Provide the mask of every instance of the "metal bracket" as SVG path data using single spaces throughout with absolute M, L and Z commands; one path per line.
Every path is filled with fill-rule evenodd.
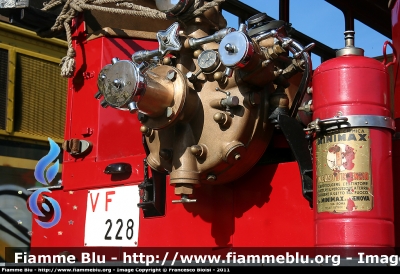
M 317 118 L 308 124 L 307 128 L 304 129 L 304 131 L 309 132 L 314 132 L 312 131 L 319 132 L 325 127 L 328 126 L 335 126 L 340 127 L 340 125 L 347 122 L 349 118 L 345 117 L 335 117 L 333 118 L 321 120 L 318 118 Z
M 311 209 L 313 206 L 313 169 L 312 160 L 308 146 L 308 142 L 305 137 L 305 134 L 303 128 L 299 122 L 294 118 L 287 115 L 279 115 L 277 119 L 277 123 L 285 136 L 299 166 L 302 182 L 302 193 L 304 197 L 309 202 Z
M 345 116 L 339 116 L 327 119 L 321 120 L 318 118 L 308 124 L 307 128 L 303 130 L 312 133 L 313 131 L 318 132 L 323 130 L 326 131 L 342 128 L 357 127 L 374 127 L 387 128 L 394 131 L 395 129 L 395 125 L 394 120 L 390 117 L 385 116 L 369 115 L 349 115 Z

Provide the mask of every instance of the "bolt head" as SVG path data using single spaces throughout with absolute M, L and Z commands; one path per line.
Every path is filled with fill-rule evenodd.
M 213 118 L 215 122 L 219 124 L 223 124 L 224 123 L 226 119 L 223 113 L 217 113 L 215 114 L 214 114 Z
M 192 154 L 196 156 L 197 156 L 201 155 L 202 151 L 202 147 L 198 145 L 192 145 L 190 149 Z
M 142 125 L 140 128 L 140 131 L 143 133 L 147 133 L 149 129 L 147 126 Z
M 203 51 L 199 49 L 200 50 L 195 50 L 193 53 L 193 57 L 197 59 L 198 57 Z
M 121 89 L 122 83 L 120 79 L 115 79 L 113 82 L 113 84 L 115 87 L 119 89 L 120 87 Z
M 235 51 L 235 46 L 229 43 L 228 42 L 225 46 L 225 50 L 230 53 L 234 53 Z
M 214 80 L 219 81 L 223 79 L 224 74 L 221 72 L 217 72 L 213 75 L 214 79 Z
M 143 124 L 140 128 L 140 130 L 145 136 L 149 137 L 153 134 L 153 130 L 144 125 Z
M 170 57 L 164 57 L 163 60 L 163 64 L 165 65 L 169 65 L 173 62 L 172 61 Z

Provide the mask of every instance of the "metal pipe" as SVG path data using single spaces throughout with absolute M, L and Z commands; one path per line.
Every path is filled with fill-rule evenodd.
M 230 27 L 229 27 L 218 31 L 212 35 L 203 37 L 201 38 L 190 38 L 189 40 L 189 44 L 192 49 L 196 49 L 199 47 L 198 46 L 212 42 L 216 42 L 217 43 L 221 42 L 224 37 L 228 34 L 236 30 L 235 29 Z
M 305 70 L 304 71 L 302 79 L 300 83 L 299 88 L 296 94 L 291 107 L 289 111 L 289 116 L 294 117 L 297 115 L 297 111 L 299 106 L 300 105 L 303 98 L 309 85 L 311 79 L 310 77 L 312 73 L 312 64 L 311 59 L 308 53 L 304 50 L 303 46 L 298 43 L 297 41 L 293 40 L 290 44 L 289 49 L 291 48 L 293 51 L 302 52 L 301 57 L 304 61 Z
M 346 11 L 343 11 L 345 22 L 345 31 L 350 30 L 354 30 L 354 16 L 352 11 L 350 10 Z

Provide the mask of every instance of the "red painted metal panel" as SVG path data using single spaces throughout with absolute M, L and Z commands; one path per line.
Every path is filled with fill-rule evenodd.
M 196 189 L 196 193 L 197 203 L 187 204 L 174 204 L 170 201 L 177 199 L 172 186 L 167 186 L 166 213 L 164 217 L 141 219 L 139 237 L 139 245 L 152 247 L 163 246 L 186 247 L 184 246 L 201 247 L 226 246 L 232 245 L 232 235 L 234 231 L 233 200 L 233 184 L 215 185 L 204 185 Z
M 248 175 L 232 183 L 220 185 L 203 185 L 196 189 L 197 203 L 189 204 L 174 204 L 170 201 L 175 200 L 174 187 L 167 185 L 166 215 L 162 217 L 146 218 L 141 214 L 140 222 L 138 247 L 225 247 L 229 246 L 240 247 L 294 247 L 313 246 L 314 234 L 313 212 L 301 193 L 301 183 L 297 163 L 292 162 L 282 164 L 263 166 L 255 166 Z M 49 196 L 53 197 L 61 206 L 62 218 L 56 226 L 50 229 L 41 228 L 34 222 L 33 226 L 32 247 L 84 247 L 85 216 L 86 212 L 87 194 L 89 189 L 73 191 L 54 190 Z M 98 228 L 106 233 L 107 225 Z
M 149 41 L 103 37 L 88 41 L 85 40 L 83 25 L 78 23 L 75 34 L 76 70 L 73 80 L 69 82 L 67 121 L 65 140 L 75 138 L 91 142 L 93 146 L 92 151 L 83 158 L 75 158 L 64 151 L 64 166 L 62 176 L 64 190 L 73 190 L 94 187 L 118 185 L 129 183 L 138 182 L 143 178 L 143 172 L 142 163 L 145 156 L 142 144 L 142 135 L 139 129 L 140 125 L 136 115 L 110 108 L 102 108 L 94 96 L 97 91 L 97 78 L 100 71 L 105 65 L 110 64 L 113 57 L 117 57 L 121 59 L 130 59 L 131 54 L 144 48 L 157 48 L 157 42 Z M 105 168 L 110 164 L 119 162 L 128 163 L 132 166 L 132 174 L 128 178 L 116 179 L 104 173 Z
M 72 190 L 92 188 L 103 187 L 107 187 L 135 183 L 139 182 L 143 180 L 143 163 L 144 153 L 139 155 L 131 156 L 117 159 L 113 159 L 93 162 L 87 161 L 67 162 L 63 164 L 63 182 L 65 190 Z M 127 177 L 110 175 L 104 173 L 105 168 L 110 164 L 116 163 L 117 162 L 122 162 L 131 164 L 132 168 L 132 173 Z
M 261 247 L 265 246 L 278 247 L 310 247 L 314 246 L 314 228 L 313 211 L 310 207 L 308 202 L 302 195 L 302 191 L 300 173 L 296 162 L 291 162 L 273 165 L 259 165 L 255 167 L 246 175 L 234 183 L 234 207 L 235 211 L 234 246 L 249 247 Z

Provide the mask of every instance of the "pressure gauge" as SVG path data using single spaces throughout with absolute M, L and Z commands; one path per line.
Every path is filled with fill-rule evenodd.
M 218 66 L 220 62 L 219 57 L 217 52 L 213 50 L 204 50 L 198 57 L 198 64 L 200 68 L 203 72 L 211 72 L 215 70 Z
M 158 9 L 159 10 L 165 13 L 170 16 L 177 16 L 182 13 L 186 11 L 194 2 L 194 0 L 156 0 L 156 5 Z

